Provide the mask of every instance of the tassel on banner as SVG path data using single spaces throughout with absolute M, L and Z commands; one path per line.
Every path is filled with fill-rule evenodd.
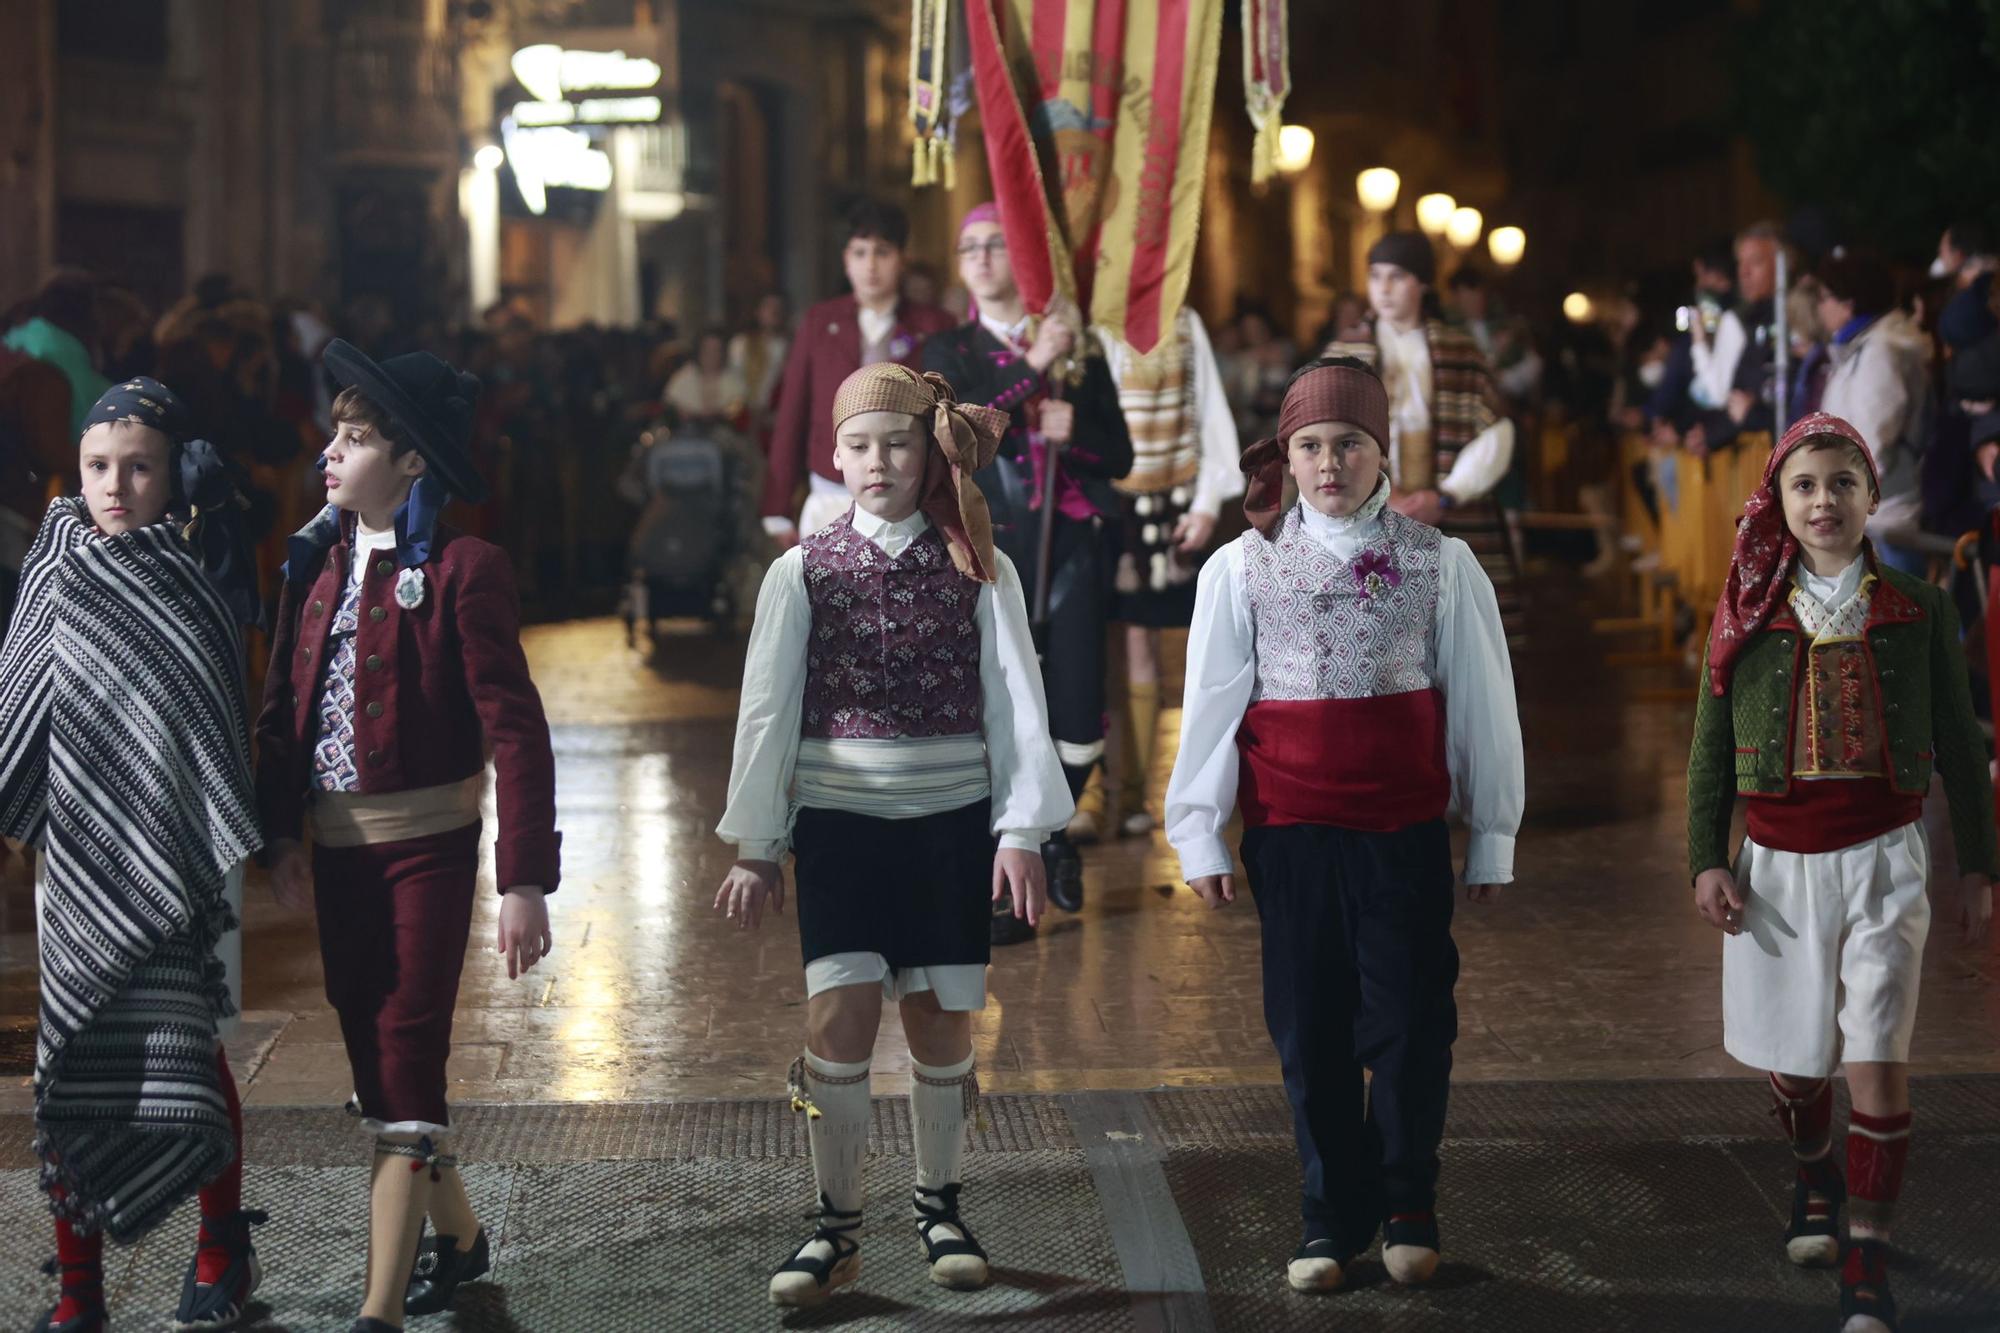
M 1251 162 L 1251 180 L 1254 185 L 1262 185 L 1277 174 L 1278 139 L 1281 126 L 1281 112 L 1265 112 L 1255 123 Z
M 928 170 L 927 140 L 919 138 L 913 145 L 913 153 L 912 186 L 920 188 L 932 183 Z

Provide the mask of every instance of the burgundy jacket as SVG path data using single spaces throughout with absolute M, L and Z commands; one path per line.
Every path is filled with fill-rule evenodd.
M 790 349 L 779 388 L 761 510 L 766 517 L 797 518 L 796 493 L 810 470 L 835 483 L 841 479 L 833 464 L 834 429 L 831 418 L 834 397 L 843 381 L 863 364 L 858 302 L 851 294 L 820 302 L 805 311 Z M 890 359 L 916 367 L 924 339 L 955 326 L 955 319 L 940 307 L 903 301 L 898 305 L 889 343 Z
M 383 555 L 364 575 L 356 650 L 356 747 L 362 793 L 390 793 L 462 781 L 483 771 L 489 749 L 497 772 L 497 887 L 537 886 L 552 892 L 558 887 L 560 835 L 555 828 L 553 759 L 548 725 L 520 645 L 518 600 L 512 568 L 500 548 L 440 525 L 435 530 L 421 605 L 406 611 L 395 600 L 396 563 Z M 316 575 L 285 583 L 274 629 L 273 653 L 257 728 L 257 795 L 267 839 L 300 838 L 309 795 L 319 684 L 330 654 L 329 631 L 347 576 L 354 519 L 342 516 L 343 540 L 329 548 Z

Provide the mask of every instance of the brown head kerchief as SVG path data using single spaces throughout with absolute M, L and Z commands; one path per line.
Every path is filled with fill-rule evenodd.
M 834 430 L 854 415 L 874 411 L 905 412 L 928 423 L 934 447 L 929 453 L 918 506 L 945 537 L 955 566 L 968 577 L 988 584 L 996 579 L 991 517 L 984 497 L 973 479 L 976 472 L 992 462 L 1009 420 L 1008 414 L 982 405 L 958 403 L 949 382 L 935 372 L 920 373 L 896 363 L 884 362 L 863 367 L 848 377 L 837 391 L 833 406 Z
M 1292 435 L 1308 425 L 1333 421 L 1351 423 L 1367 433 L 1386 451 L 1389 445 L 1389 404 L 1382 380 L 1369 369 L 1328 365 L 1303 372 L 1288 387 L 1281 409 L 1277 434 L 1251 446 L 1241 455 L 1240 466 L 1248 481 L 1242 508 L 1251 524 L 1268 539 L 1274 540 L 1282 515 L 1286 447 Z

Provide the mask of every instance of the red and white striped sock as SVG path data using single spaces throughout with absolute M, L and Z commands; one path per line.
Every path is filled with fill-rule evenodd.
M 1889 1243 L 1893 1210 L 1901 1189 L 1907 1158 L 1912 1120 L 1910 1112 L 1887 1116 L 1871 1116 L 1857 1110 L 1851 1113 L 1848 1140 L 1849 1233 L 1852 1241 Z

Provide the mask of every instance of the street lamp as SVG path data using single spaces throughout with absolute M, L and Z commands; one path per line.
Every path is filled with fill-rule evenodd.
M 1359 202 L 1369 213 L 1384 214 L 1394 208 L 1400 189 L 1400 177 L 1392 168 L 1374 167 L 1360 172 L 1356 179 L 1356 189 Z
M 1428 235 L 1434 238 L 1445 235 L 1451 217 L 1457 206 L 1454 197 L 1440 192 L 1423 195 L 1416 203 L 1416 214 L 1419 226 Z
M 1494 229 L 1488 236 L 1488 247 L 1490 255 L 1494 262 L 1503 268 L 1510 268 L 1521 260 L 1525 249 L 1525 234 L 1523 229 L 1517 226 L 1507 226 Z
M 1315 144 L 1315 133 L 1305 125 L 1287 125 L 1280 127 L 1276 163 L 1280 173 L 1295 174 L 1304 170 L 1310 164 Z
M 1455 208 L 1448 218 L 1446 228 L 1447 239 L 1456 249 L 1465 250 L 1476 244 L 1482 232 L 1484 221 L 1480 211 L 1467 205 Z
M 1594 313 L 1594 304 L 1588 296 L 1581 292 L 1572 292 L 1563 299 L 1562 309 L 1565 316 L 1571 323 L 1582 324 L 1590 321 Z

